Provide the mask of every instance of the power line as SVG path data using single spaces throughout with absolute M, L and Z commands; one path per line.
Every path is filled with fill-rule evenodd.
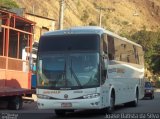
M 79 15 L 74 11 L 76 10 L 73 10 L 71 6 L 66 2 L 68 1 L 65 1 L 65 3 L 73 13 L 75 16 L 79 17 Z

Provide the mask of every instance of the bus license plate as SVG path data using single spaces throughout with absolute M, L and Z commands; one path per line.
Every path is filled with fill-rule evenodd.
M 72 107 L 72 103 L 61 103 L 61 107 L 68 108 L 68 107 Z

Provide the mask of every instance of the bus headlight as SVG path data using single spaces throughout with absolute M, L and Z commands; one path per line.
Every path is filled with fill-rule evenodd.
M 94 93 L 96 94 L 90 94 L 83 96 L 84 99 L 95 98 L 100 96 L 100 94 L 98 93 Z
M 44 99 L 51 99 L 52 97 L 45 95 L 37 94 L 37 98 Z

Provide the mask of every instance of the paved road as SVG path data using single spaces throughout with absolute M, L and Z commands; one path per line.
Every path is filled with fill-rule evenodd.
M 136 116 L 146 117 L 149 119 L 160 119 L 160 114 L 158 115 L 152 113 L 160 113 L 160 90 L 157 90 L 155 93 L 155 98 L 154 100 L 146 99 L 148 98 L 139 101 L 139 103 L 138 107 L 126 107 L 122 105 L 116 107 L 114 114 L 110 116 L 101 114 L 100 111 L 93 110 L 77 111 L 73 113 L 69 113 L 64 117 L 56 117 L 53 110 L 38 110 L 36 107 L 36 103 L 34 102 L 28 103 L 24 103 L 24 106 L 22 110 L 18 111 L 7 110 L 3 108 L 0 109 L 0 114 L 1 112 L 0 119 L 62 119 L 60 118 L 67 119 L 90 119 L 88 118 L 97 119 L 107 119 L 105 118 L 114 119 L 119 119 L 119 117 L 123 118 L 123 117 L 127 119 L 131 117 L 126 117 L 129 116 L 127 115 L 123 115 L 124 113 L 128 114 L 133 113 L 141 113 L 143 114 L 134 115 L 128 115 L 130 116 L 132 116 L 134 118 L 136 118 Z M 9 117 L 11 118 L 6 118 L 5 117 Z M 10 117 L 12 117 L 16 117 L 14 118 L 12 118 Z

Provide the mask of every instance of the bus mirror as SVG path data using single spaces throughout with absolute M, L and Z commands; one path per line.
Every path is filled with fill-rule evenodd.
M 104 54 L 103 57 L 103 59 L 107 59 L 108 57 L 108 56 Z
M 104 68 L 104 70 L 107 70 L 107 58 L 104 58 L 103 60 L 104 64 L 103 62 Z
M 102 76 L 106 78 L 107 72 L 106 68 L 105 70 L 102 71 Z
M 108 52 L 107 51 L 103 51 L 103 54 L 107 54 Z
M 105 70 L 107 70 L 107 64 L 105 62 Z
M 107 72 L 107 70 L 104 70 L 104 75 L 106 78 Z

